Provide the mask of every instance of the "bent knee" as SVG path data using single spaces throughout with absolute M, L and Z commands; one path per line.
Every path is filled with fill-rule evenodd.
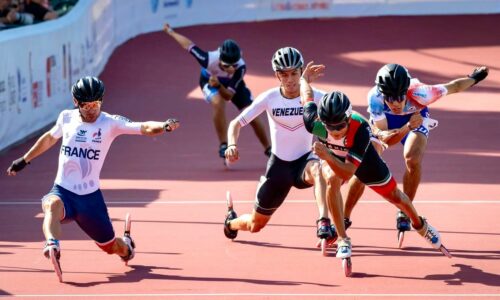
M 43 199 L 42 205 L 44 211 L 57 212 L 59 211 L 62 212 L 64 205 L 61 199 L 58 197 L 54 195 L 49 195 Z
M 408 169 L 412 169 L 415 170 L 420 168 L 422 159 L 421 156 L 415 155 L 409 155 L 405 156 L 405 163 Z
M 402 193 L 399 189 L 395 188 L 387 194 L 386 193 L 385 198 L 391 203 L 397 205 L 402 203 L 406 200 L 405 199 L 402 195 Z
M 313 176 L 316 177 L 321 175 L 322 170 L 320 162 L 317 160 L 311 160 L 310 163 L 310 171 Z
M 322 168 L 322 173 L 327 185 L 333 187 L 340 188 L 343 182 L 343 179 L 336 174 L 329 166 L 326 166 Z

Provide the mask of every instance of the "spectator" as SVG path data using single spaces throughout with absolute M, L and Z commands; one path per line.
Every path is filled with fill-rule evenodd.
M 25 12 L 32 14 L 34 17 L 35 22 L 39 22 L 56 19 L 59 16 L 58 13 L 51 8 L 46 0 L 26 0 L 25 7 Z
M 22 11 L 18 3 L 11 0 L 0 0 L 0 25 L 9 27 L 20 25 L 25 25 L 33 23 L 33 15 Z

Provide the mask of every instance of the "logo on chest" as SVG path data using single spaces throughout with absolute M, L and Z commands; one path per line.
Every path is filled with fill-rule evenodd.
M 76 136 L 75 141 L 78 142 L 86 142 L 87 138 L 86 136 L 87 130 L 80 129 L 77 133 Z
M 97 143 L 101 143 L 102 141 L 101 127 L 100 129 L 99 127 L 98 131 L 93 133 L 92 136 L 92 142 Z
M 331 150 L 338 151 L 347 152 L 348 149 L 346 147 L 338 145 L 328 143 L 324 144 Z
M 272 111 L 273 116 L 298 116 L 303 115 L 303 107 L 291 107 L 289 108 L 273 108 Z

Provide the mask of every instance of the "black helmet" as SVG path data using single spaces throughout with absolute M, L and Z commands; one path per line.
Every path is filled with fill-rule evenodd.
M 241 53 L 240 49 L 238 45 L 234 40 L 230 39 L 226 39 L 223 43 L 219 48 L 220 54 L 219 59 L 223 62 L 229 64 L 233 64 L 237 63 L 240 59 L 241 57 Z
M 339 91 L 334 91 L 324 95 L 319 103 L 318 111 L 318 115 L 321 121 L 326 124 L 336 124 L 342 122 L 352 115 L 352 107 L 350 101 L 347 96 L 343 93 Z
M 407 69 L 401 65 L 395 64 L 387 64 L 380 69 L 377 73 L 375 81 L 378 91 L 385 96 L 390 97 L 394 99 L 401 99 L 402 96 L 406 95 L 408 88 L 410 84 L 410 76 Z
M 71 91 L 74 98 L 79 102 L 90 102 L 98 100 L 102 100 L 103 94 L 104 96 L 105 88 L 103 82 L 97 78 L 92 76 L 85 76 L 87 77 L 80 78 L 72 87 Z
M 301 53 L 296 48 L 290 47 L 285 47 L 277 50 L 274 54 L 272 58 L 272 66 L 274 71 L 282 71 L 291 70 L 295 69 L 302 68 L 304 61 Z

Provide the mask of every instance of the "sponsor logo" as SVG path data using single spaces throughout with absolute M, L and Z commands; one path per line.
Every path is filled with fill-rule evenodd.
M 163 3 L 163 8 L 173 7 L 181 5 L 180 4 L 180 0 L 164 0 Z
M 272 112 L 273 116 L 294 116 L 303 115 L 303 107 L 294 107 L 290 108 L 276 108 L 272 109 Z
M 87 148 L 81 148 L 77 147 L 65 146 L 63 145 L 61 148 L 61 154 L 70 157 L 74 157 L 83 158 L 91 160 L 99 160 L 100 150 L 98 150 Z
M 347 152 L 348 149 L 346 147 L 338 145 L 332 144 L 325 142 L 323 142 L 327 147 L 328 148 L 332 150 L 343 151 L 343 152 Z
M 87 138 L 86 137 L 86 132 L 88 131 L 80 129 L 75 139 L 76 142 L 86 142 Z
M 296 11 L 319 10 L 329 10 L 331 1 L 323 0 L 318 0 L 314 1 L 306 0 L 299 1 L 295 0 L 290 0 L 286 1 L 282 0 L 274 0 L 271 5 L 271 9 L 274 11 Z
M 101 143 L 101 128 L 99 128 L 98 131 L 92 134 L 92 142 L 97 143 Z

